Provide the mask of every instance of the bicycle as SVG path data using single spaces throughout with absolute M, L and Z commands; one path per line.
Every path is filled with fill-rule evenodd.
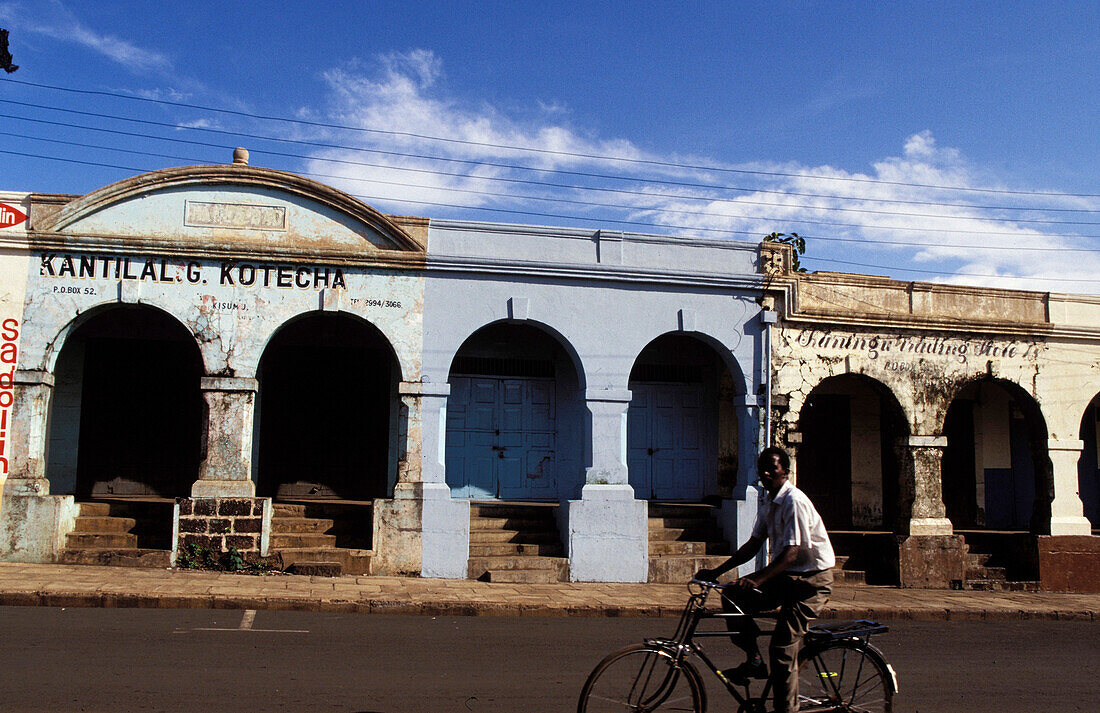
M 698 631 L 702 620 L 751 616 L 739 608 L 730 613 L 705 609 L 709 593 L 724 586 L 694 579 L 688 584 L 690 596 L 672 638 L 649 638 L 608 655 L 595 667 L 582 688 L 577 713 L 609 713 L 613 711 L 647 712 L 656 710 L 706 712 L 707 700 L 703 678 L 690 659 L 694 657 L 714 674 L 738 703 L 738 713 L 766 713 L 771 691 L 771 680 L 766 682 L 760 696 L 753 696 L 747 683 L 743 694 L 712 661 L 696 638 L 729 637 L 729 631 Z M 873 621 L 859 620 L 810 627 L 799 655 L 799 700 L 802 713 L 837 711 L 868 713 L 890 713 L 897 688 L 896 674 L 881 652 L 869 643 L 871 635 L 888 632 L 888 627 Z

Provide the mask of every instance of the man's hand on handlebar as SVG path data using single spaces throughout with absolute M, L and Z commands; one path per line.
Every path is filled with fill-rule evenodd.
M 719 575 L 714 570 L 705 568 L 700 570 L 695 574 L 694 579 L 695 579 L 707 582 L 717 582 L 717 578 Z

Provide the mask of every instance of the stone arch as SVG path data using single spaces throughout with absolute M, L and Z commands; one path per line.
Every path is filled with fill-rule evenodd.
M 474 499 L 498 499 L 555 500 L 572 495 L 579 488 L 588 449 L 589 417 L 584 402 L 584 371 L 575 349 L 557 330 L 534 320 L 496 320 L 473 331 L 452 356 L 448 371 L 450 390 L 447 406 L 446 435 L 446 478 L 455 497 Z
M 146 304 L 115 304 L 88 309 L 61 330 L 50 355 L 55 378 L 48 425 L 47 475 L 54 493 L 73 493 L 79 497 L 138 496 L 178 497 L 186 495 L 197 474 L 202 455 L 204 408 L 199 384 L 204 372 L 201 353 L 191 331 L 169 312 Z
M 1047 449 L 1049 430 L 1040 406 L 1034 396 L 1018 384 L 1005 379 L 986 376 L 967 380 L 957 385 L 942 412 L 941 431 L 948 439 L 942 462 L 943 498 L 948 517 L 956 530 L 980 529 L 1044 531 L 1049 528 L 1050 504 L 1053 497 L 1053 468 Z
M 894 391 L 881 381 L 863 374 L 848 373 L 825 377 L 810 390 L 798 413 L 798 430 L 801 440 L 795 458 L 795 483 L 812 499 L 829 530 L 894 530 L 900 513 L 905 448 L 910 434 L 909 419 Z
M 301 314 L 279 326 L 265 344 L 257 369 L 258 386 L 254 442 L 254 471 L 258 495 L 287 499 L 338 499 L 362 501 L 386 496 L 392 490 L 396 475 L 401 413 L 398 384 L 402 378 L 396 353 L 386 336 L 369 321 L 345 312 L 312 312 Z
M 627 458 L 629 481 L 640 499 L 696 501 L 715 496 L 731 497 L 736 486 L 740 460 L 740 444 L 746 440 L 746 419 L 755 421 L 755 415 L 738 406 L 737 399 L 745 394 L 744 376 L 733 354 L 717 340 L 702 333 L 677 331 L 662 334 L 653 339 L 636 355 L 630 371 L 628 385 L 632 399 L 627 414 Z

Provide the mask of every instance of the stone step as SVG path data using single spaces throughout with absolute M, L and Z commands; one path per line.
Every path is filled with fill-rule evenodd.
M 285 517 L 290 518 L 302 518 L 306 517 L 306 513 L 307 505 L 298 503 L 287 503 L 273 502 L 271 511 L 272 519 Z
M 506 518 L 539 519 L 551 522 L 556 521 L 557 504 L 505 503 L 471 503 L 470 508 L 471 518 Z
M 657 529 L 675 528 L 694 529 L 718 529 L 716 524 L 711 518 L 695 517 L 655 517 L 651 515 L 648 519 L 648 525 L 650 530 Z
M 342 565 L 338 562 L 334 562 L 320 561 L 316 562 L 298 561 L 289 566 L 287 571 L 292 574 L 311 576 L 338 577 L 342 575 L 343 571 Z
M 335 535 L 310 533 L 295 533 L 291 534 L 283 533 L 272 533 L 270 539 L 270 547 L 278 549 L 327 548 L 335 549 L 337 539 Z
M 648 532 L 648 540 L 653 541 L 724 541 L 719 530 L 713 527 L 667 528 L 655 528 L 651 527 Z
M 846 570 L 835 567 L 832 571 L 834 577 L 833 582 L 838 585 L 866 585 L 866 573 L 858 570 Z
M 686 584 L 700 568 L 714 568 L 727 560 L 729 556 L 687 555 L 666 555 L 649 558 L 649 568 L 648 583 L 663 583 Z
M 271 533 L 286 534 L 302 533 L 311 534 L 324 534 L 334 529 L 334 523 L 332 519 L 300 517 L 280 516 L 271 518 Z
M 105 502 L 79 502 L 78 507 L 79 513 L 78 517 L 106 517 L 110 515 L 110 504 Z
M 470 558 L 468 564 L 468 577 L 479 580 L 496 582 L 507 581 L 557 582 L 568 581 L 568 560 L 564 557 L 532 556 L 479 556 Z M 522 572 L 529 574 L 499 574 Z
M 1007 581 L 1007 573 L 1006 569 L 1002 567 L 974 566 L 967 566 L 965 579 L 971 580 Z
M 480 581 L 495 583 L 536 584 L 549 584 L 564 581 L 557 572 L 550 570 L 488 570 L 476 579 Z
M 684 517 L 713 519 L 714 515 L 718 510 L 715 506 L 696 503 L 666 503 L 650 502 L 648 506 L 648 517 Z
M 470 534 L 470 543 L 486 544 L 512 542 L 528 544 L 540 544 L 561 543 L 557 531 L 542 531 L 536 532 L 512 530 L 472 530 Z
M 964 588 L 979 591 L 1040 591 L 1040 582 L 1026 581 L 1007 581 L 984 579 L 966 579 Z
M 133 518 L 108 516 L 104 515 L 88 515 L 80 514 L 75 519 L 74 532 L 89 533 L 129 533 L 135 526 L 137 521 Z
M 553 519 L 541 518 L 506 517 L 492 517 L 480 516 L 471 518 L 471 530 L 488 530 L 501 529 L 524 530 L 557 530 L 557 524 Z
M 136 567 L 151 568 L 170 568 L 171 551 L 167 550 L 144 549 L 134 548 L 120 548 L 118 549 L 65 549 L 60 551 L 58 562 L 64 564 Z
M 484 544 L 471 542 L 470 549 L 470 557 L 511 556 L 530 556 L 559 557 L 564 556 L 564 550 L 560 543 L 555 542 L 541 543 L 527 543 L 509 542 Z
M 342 573 L 352 575 L 358 574 L 365 575 L 371 574 L 373 551 L 369 550 L 345 548 L 272 548 L 269 552 L 269 556 L 277 559 L 284 570 L 297 563 L 336 563 L 340 565 Z
M 730 553 L 729 543 L 723 542 L 689 541 L 655 541 L 651 538 L 649 545 L 649 556 L 662 555 L 723 555 L 728 557 Z
M 67 548 L 72 550 L 81 549 L 95 550 L 114 549 L 136 549 L 138 545 L 137 536 L 128 532 L 74 532 L 68 534 L 66 538 Z

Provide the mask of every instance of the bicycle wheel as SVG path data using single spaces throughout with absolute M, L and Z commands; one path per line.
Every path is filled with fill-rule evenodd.
M 705 706 L 705 696 L 697 673 L 687 662 L 677 665 L 669 653 L 638 643 L 611 654 L 596 667 L 585 682 L 578 704 L 578 713 L 620 713 L 627 711 L 639 713 L 651 711 L 689 711 L 703 713 Z
M 892 699 L 895 692 L 895 680 L 891 670 L 878 650 L 863 641 L 841 639 L 819 645 L 811 644 L 803 649 L 799 666 L 799 698 L 801 712 L 849 711 L 855 713 L 891 713 Z

